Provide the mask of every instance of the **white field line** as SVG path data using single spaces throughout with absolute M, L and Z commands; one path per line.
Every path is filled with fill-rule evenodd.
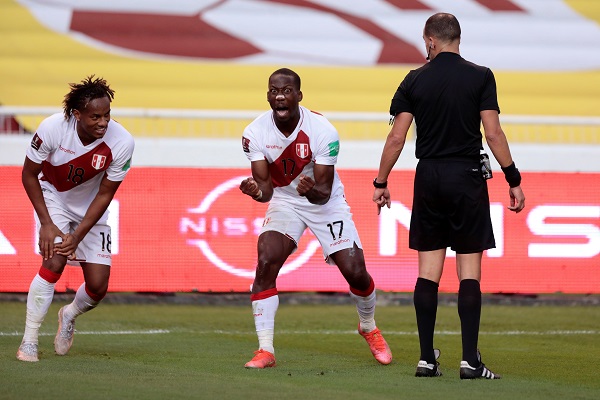
M 157 329 L 153 330 L 132 330 L 110 331 L 84 331 L 74 330 L 79 335 L 142 335 L 165 334 L 172 333 L 170 330 Z M 22 336 L 24 332 L 13 331 L 15 332 L 0 332 L 0 336 Z M 57 333 L 44 332 L 40 332 L 38 336 L 55 336 Z
M 149 335 L 160 334 L 183 333 L 192 333 L 204 335 L 213 334 L 238 335 L 255 335 L 255 332 L 251 331 L 219 330 L 186 330 L 174 328 L 176 329 L 132 330 L 82 331 L 76 330 L 77 335 Z M 550 336 L 573 335 L 600 335 L 600 330 L 559 330 L 537 331 L 527 331 L 515 330 L 513 331 L 481 331 L 479 335 L 512 336 L 528 335 L 535 336 Z M 308 335 L 312 334 L 327 335 L 335 335 L 356 334 L 356 330 L 348 331 L 320 330 L 277 330 L 276 334 L 301 335 Z M 386 331 L 385 335 L 417 335 L 417 331 Z M 460 331 L 448 331 L 444 330 L 435 332 L 436 335 L 461 335 Z M 4 332 L 0 331 L 0 337 L 5 336 L 22 336 L 23 332 Z M 44 332 L 40 332 L 40 336 L 54 336 L 56 333 Z

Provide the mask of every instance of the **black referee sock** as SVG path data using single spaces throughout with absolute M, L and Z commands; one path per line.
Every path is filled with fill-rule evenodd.
M 458 297 L 458 311 L 461 322 L 462 343 L 463 355 L 462 360 L 467 361 L 471 366 L 476 367 L 480 364 L 477 356 L 478 336 L 480 324 L 481 308 L 481 295 L 480 284 L 477 280 L 471 279 L 465 279 L 460 282 Z
M 438 290 L 439 284 L 430 280 L 422 278 L 418 278 L 415 287 L 413 299 L 415 308 L 421 353 L 420 360 L 423 360 L 431 364 L 435 364 L 435 357 L 433 347 L 433 341 L 436 318 L 438 302 Z

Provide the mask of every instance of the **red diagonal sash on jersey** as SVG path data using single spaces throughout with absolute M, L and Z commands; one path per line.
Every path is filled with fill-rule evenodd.
M 269 165 L 272 182 L 274 187 L 281 187 L 289 185 L 302 171 L 306 165 L 312 161 L 312 152 L 310 148 L 308 136 L 301 130 L 298 134 L 296 140 L 286 147 L 280 156 Z
M 48 181 L 60 192 L 67 191 L 91 179 L 106 170 L 112 161 L 112 153 L 109 147 L 106 143 L 102 142 L 98 146 L 86 153 L 64 164 L 55 166 L 46 161 L 42 161 L 42 180 Z

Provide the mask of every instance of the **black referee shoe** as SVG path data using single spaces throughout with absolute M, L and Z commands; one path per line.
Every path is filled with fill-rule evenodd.
M 494 373 L 486 367 L 481 360 L 481 355 L 478 349 L 477 355 L 479 362 L 479 366 L 473 367 L 466 361 L 461 361 L 460 370 L 460 379 L 501 379 L 500 375 Z
M 436 360 L 435 364 L 428 363 L 422 359 L 418 363 L 415 375 L 417 377 L 438 377 L 443 375 L 439 367 L 439 362 L 436 362 L 440 355 L 440 349 L 434 349 L 435 358 Z

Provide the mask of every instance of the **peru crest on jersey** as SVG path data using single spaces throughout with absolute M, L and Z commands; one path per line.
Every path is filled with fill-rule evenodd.
M 104 155 L 98 154 L 94 154 L 92 160 L 92 166 L 97 170 L 102 170 L 106 163 L 106 156 Z
M 307 158 L 310 154 L 309 144 L 307 143 L 297 143 L 296 146 L 296 154 L 299 158 L 303 159 Z

